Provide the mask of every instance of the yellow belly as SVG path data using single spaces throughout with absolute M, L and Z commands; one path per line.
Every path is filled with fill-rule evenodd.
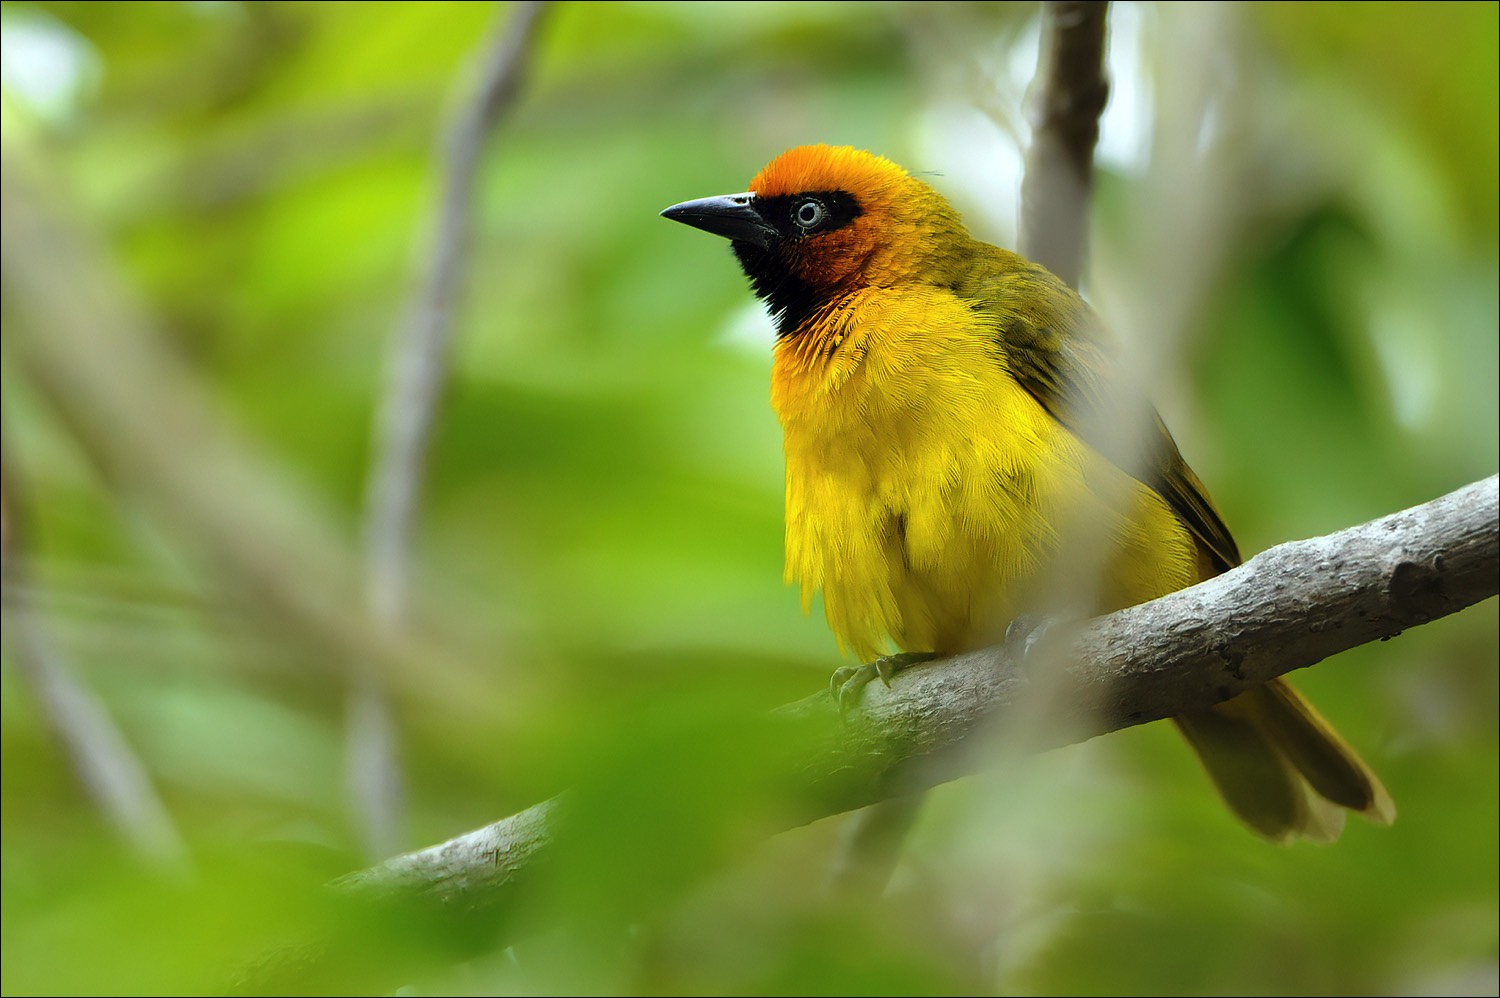
M 828 622 L 843 646 L 864 660 L 891 650 L 952 652 L 996 641 L 1011 618 L 1023 612 L 1097 613 L 1150 599 L 1196 582 L 1195 549 L 1187 531 L 1157 494 L 1110 466 L 1059 424 L 1007 374 L 1003 352 L 959 299 L 935 289 L 918 293 L 869 289 L 845 299 L 821 322 L 818 333 L 779 342 L 773 377 L 773 403 L 784 427 L 786 455 L 786 573 L 801 586 L 805 606 L 821 590 Z

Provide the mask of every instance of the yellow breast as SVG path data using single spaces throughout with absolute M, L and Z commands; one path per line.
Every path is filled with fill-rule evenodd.
M 994 641 L 1014 615 L 1036 609 L 1083 613 L 1107 610 L 1152 598 L 1196 582 L 1194 547 L 1186 530 L 1156 494 L 1107 464 L 1052 418 L 1009 374 L 1002 345 L 959 298 L 941 289 L 863 289 L 834 302 L 805 332 L 777 343 L 771 399 L 784 428 L 786 461 L 786 573 L 800 585 L 805 606 L 821 590 L 829 624 L 844 646 L 864 660 L 890 650 L 952 652 Z

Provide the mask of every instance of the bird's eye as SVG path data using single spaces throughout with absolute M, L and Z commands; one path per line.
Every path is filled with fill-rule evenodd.
M 793 210 L 793 219 L 797 226 L 804 231 L 810 231 L 815 229 L 827 219 L 827 211 L 821 202 L 815 199 L 808 199 L 799 203 Z

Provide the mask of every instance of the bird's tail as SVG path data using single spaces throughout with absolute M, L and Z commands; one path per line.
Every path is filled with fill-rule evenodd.
M 1395 818 L 1395 806 L 1378 778 L 1314 707 L 1281 678 L 1213 707 L 1174 718 L 1231 810 L 1256 832 L 1276 842 L 1288 842 L 1300 835 L 1319 841 L 1333 841 L 1342 830 L 1345 808 L 1387 825 Z

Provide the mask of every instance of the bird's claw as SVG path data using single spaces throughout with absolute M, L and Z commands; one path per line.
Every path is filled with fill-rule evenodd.
M 1064 618 L 1052 616 L 1045 617 L 1031 614 L 1023 614 L 1013 619 L 1007 627 L 1003 644 L 1011 654 L 1012 663 L 1028 673 L 1036 662 L 1037 649 L 1051 638 L 1063 622 Z
M 846 711 L 857 702 L 865 686 L 878 677 L 888 689 L 896 674 L 912 666 L 936 657 L 933 653 L 919 653 L 897 654 L 878 658 L 872 662 L 853 667 L 841 667 L 832 674 L 830 681 L 830 692 L 842 712 Z
M 846 711 L 857 701 L 865 686 L 878 674 L 872 662 L 855 667 L 841 667 L 832 674 L 830 681 L 830 691 L 841 712 Z

